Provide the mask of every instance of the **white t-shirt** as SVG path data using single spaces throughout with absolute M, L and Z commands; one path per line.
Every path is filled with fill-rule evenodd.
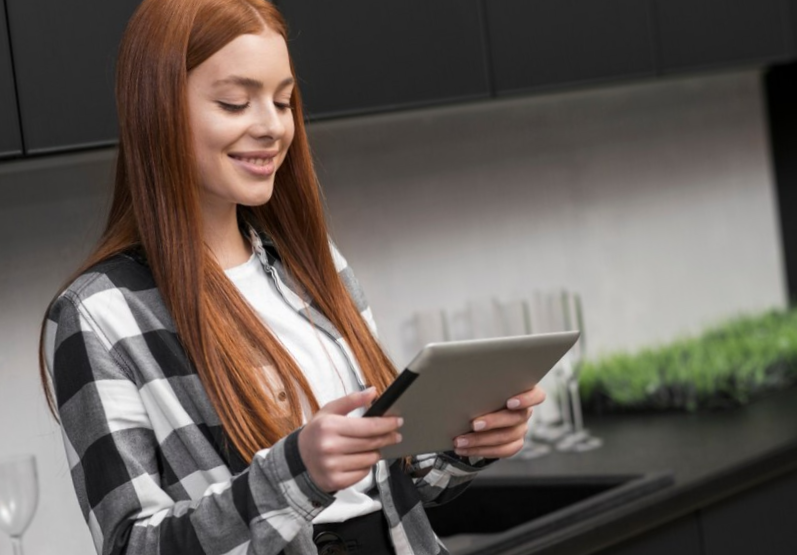
M 274 280 L 270 279 L 258 258 L 254 255 L 244 264 L 225 270 L 226 275 L 236 286 L 264 323 L 289 352 L 303 372 L 320 406 L 360 389 L 357 378 L 352 372 L 360 372 L 356 367 L 352 370 L 335 342 L 323 331 L 315 327 L 286 303 L 278 290 Z M 374 481 L 372 472 L 357 484 L 336 493 L 336 501 L 314 519 L 314 523 L 340 522 L 381 509 L 381 501 L 363 493 L 373 487 Z M 364 409 L 357 409 L 351 416 L 360 416 Z

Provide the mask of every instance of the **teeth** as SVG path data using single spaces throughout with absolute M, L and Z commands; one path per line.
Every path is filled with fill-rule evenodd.
M 272 159 L 268 158 L 238 158 L 245 162 L 253 165 L 260 166 L 264 166 Z

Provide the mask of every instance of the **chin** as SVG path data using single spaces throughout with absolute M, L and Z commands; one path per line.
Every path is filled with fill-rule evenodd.
M 258 195 L 253 197 L 249 197 L 245 199 L 241 199 L 238 203 L 239 205 L 249 207 L 255 207 L 264 205 L 268 203 L 272 196 L 272 192 L 270 191 L 266 194 Z

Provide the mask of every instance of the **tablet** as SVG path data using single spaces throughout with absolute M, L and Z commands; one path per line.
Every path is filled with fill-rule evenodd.
M 501 409 L 512 396 L 531 389 L 565 354 L 576 342 L 580 334 L 576 331 L 428 344 L 423 348 L 407 367 L 365 413 L 364 416 L 400 416 L 405 419 L 401 431 L 403 442 L 381 449 L 383 458 L 396 458 L 422 453 L 440 452 L 454 449 L 453 437 L 472 431 L 471 422 L 474 418 Z

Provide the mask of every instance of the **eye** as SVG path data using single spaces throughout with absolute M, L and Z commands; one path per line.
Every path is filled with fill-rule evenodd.
M 242 104 L 234 104 L 228 103 L 221 101 L 217 101 L 220 107 L 227 111 L 232 112 L 241 112 L 249 106 L 249 102 Z
M 282 111 L 290 110 L 291 106 L 289 102 L 282 103 L 280 102 L 276 102 L 274 103 L 277 108 Z

